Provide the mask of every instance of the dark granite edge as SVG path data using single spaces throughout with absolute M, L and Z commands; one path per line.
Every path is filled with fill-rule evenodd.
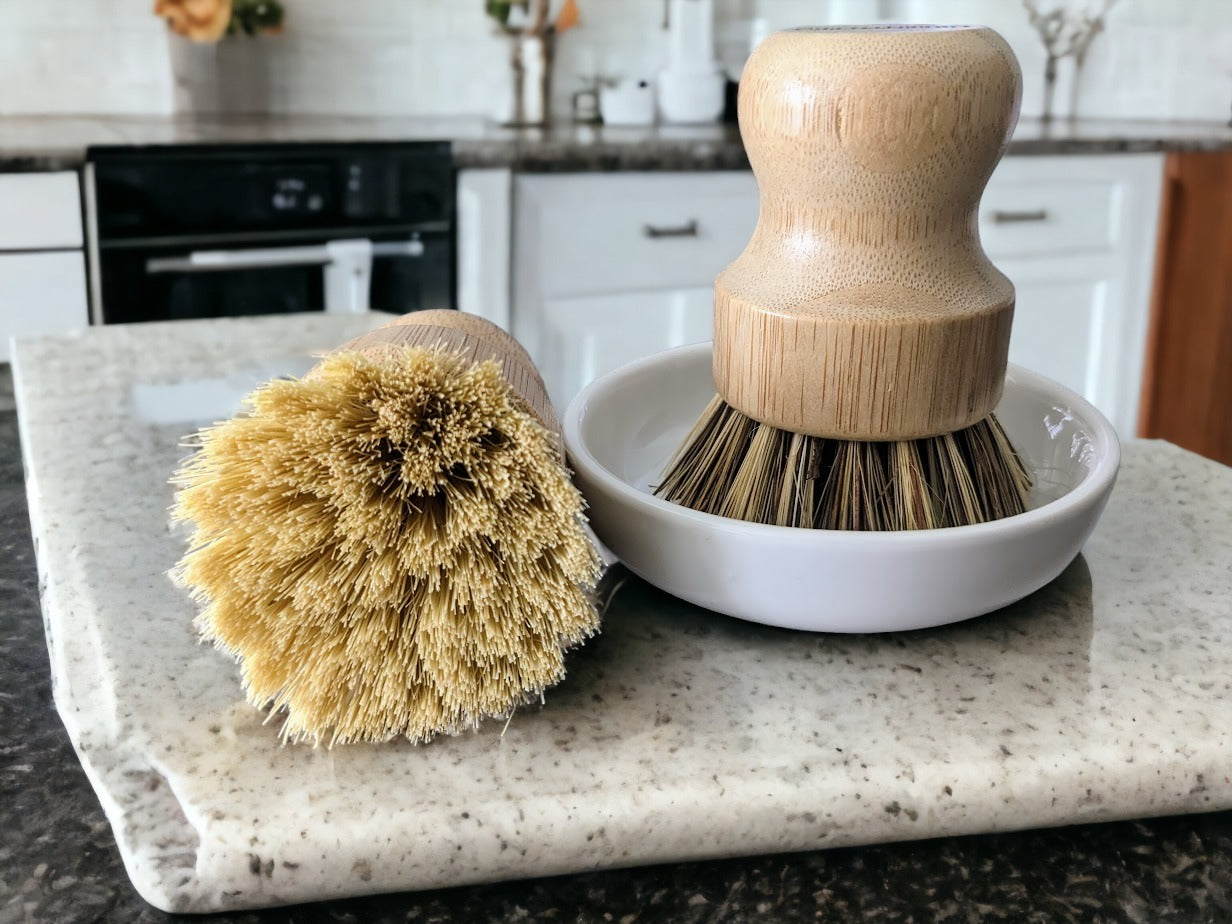
M 654 126 L 643 129 L 606 129 L 602 126 L 564 125 L 545 130 L 492 128 L 452 136 L 446 127 L 439 134 L 452 140 L 456 168 L 509 168 L 522 172 L 575 172 L 747 170 L 748 161 L 735 125 L 682 127 Z M 1232 130 L 1219 123 L 1102 123 L 1098 121 L 1047 124 L 1026 119 L 1008 146 L 1010 156 L 1082 155 L 1184 152 L 1215 152 L 1232 150 Z M 8 147 L 0 140 L 0 172 L 28 172 L 78 169 L 84 162 L 86 147 L 67 144 L 36 148 Z M 285 140 L 358 141 L 368 137 L 363 127 L 348 123 L 340 133 L 323 129 Z M 183 142 L 205 144 L 232 141 L 224 122 L 213 135 Z M 395 141 L 401 134 L 373 128 L 369 137 Z
M 77 170 L 84 164 L 85 149 L 66 148 L 64 149 L 33 152 L 9 153 L 0 148 L 0 173 L 51 172 Z
M 1064 139 L 1034 138 L 1010 141 L 1007 151 L 1008 155 L 1015 156 L 1090 155 L 1189 152 L 1204 152 L 1215 153 L 1232 149 L 1232 137 L 1225 139 L 1202 139 L 1197 137 L 1169 139 L 1133 138 L 1089 139 L 1073 138 Z

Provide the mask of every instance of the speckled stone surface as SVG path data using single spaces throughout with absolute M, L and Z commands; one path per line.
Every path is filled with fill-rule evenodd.
M 0 171 L 73 169 L 81 165 L 89 145 L 204 144 L 239 142 L 329 142 L 434 139 L 452 140 L 457 167 L 511 167 L 528 172 L 636 170 L 708 170 L 747 169 L 748 163 L 735 125 L 620 127 L 561 124 L 545 129 L 509 129 L 478 118 L 385 118 L 245 115 L 184 117 L 86 116 L 13 116 L 0 118 Z M 1033 118 L 1020 121 L 1009 148 L 1010 155 L 1086 154 L 1180 150 L 1215 151 L 1232 148 L 1232 127 L 1216 122 L 1079 119 L 1045 123 Z
M 227 397 L 255 368 L 303 364 L 305 353 L 351 335 L 320 317 L 109 329 L 19 347 L 20 401 L 40 554 L 59 708 L 110 815 L 134 880 L 206 907 L 285 901 L 700 856 L 737 854 L 1219 808 L 1232 804 L 1228 777 L 1230 577 L 1229 470 L 1161 444 L 1128 445 L 1122 482 L 1087 552 L 1053 585 L 1015 607 L 964 625 L 910 635 L 845 638 L 799 635 L 737 623 L 679 604 L 631 580 L 615 595 L 604 634 L 572 657 L 570 677 L 542 709 L 519 713 L 502 740 L 499 727 L 422 748 L 345 749 L 329 753 L 283 748 L 240 702 L 231 665 L 190 640 L 191 610 L 162 576 L 180 548 L 164 517 L 180 426 L 166 421 L 147 387 L 162 383 L 197 414 Z M 723 908 L 862 910 L 905 921 L 920 896 L 854 894 L 820 855 L 643 871 L 628 889 L 617 872 L 561 881 L 566 893 L 588 880 L 620 918 L 664 912 L 659 919 L 734 920 Z M 1183 847 L 1143 826 L 1122 826 L 1125 840 L 1178 861 L 1173 878 L 1202 863 L 1201 893 L 1175 899 L 1204 915 L 1227 912 L 1227 860 L 1209 865 L 1228 828 L 1177 821 Z M 1011 905 L 1080 913 L 1110 899 L 1075 869 L 1057 875 L 1056 905 L 1020 886 L 1022 872 L 992 887 L 981 874 L 1005 872 L 1005 856 L 988 857 L 982 872 L 944 841 L 950 865 L 980 879 L 968 892 Z M 933 865 L 924 846 L 874 854 L 837 852 L 835 864 L 895 863 Z M 1155 883 L 1130 877 L 1126 921 L 1161 901 Z M 37 869 L 21 886 L 27 901 L 78 885 Z M 725 897 L 705 888 L 684 896 L 691 870 L 708 870 L 730 884 Z M 552 897 L 552 882 L 475 893 Z M 437 893 L 416 908 L 458 907 L 470 893 Z M 1024 858 L 1023 841 L 1001 839 L 1002 849 Z M 205 377 L 213 386 L 184 391 L 183 380 Z

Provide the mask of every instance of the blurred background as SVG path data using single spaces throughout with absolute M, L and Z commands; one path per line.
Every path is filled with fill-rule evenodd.
M 394 116 L 491 115 L 508 79 L 508 39 L 496 29 L 481 0 L 281 0 L 286 13 L 280 33 L 247 40 L 238 35 L 204 48 L 170 32 L 141 0 L 79 0 L 69 5 L 5 0 L 0 7 L 0 114 L 109 113 L 160 115 L 218 109 L 277 113 Z M 1224 0 L 1120 0 L 1106 12 L 1104 33 L 1092 43 L 1081 75 L 1080 112 L 1089 117 L 1227 119 L 1232 113 L 1232 13 Z M 1045 50 L 1021 2 L 1009 0 L 713 0 L 715 39 L 723 65 L 736 77 L 752 42 L 769 31 L 811 24 L 888 21 L 986 24 L 999 30 L 1013 45 L 1025 73 L 1023 115 L 1041 114 Z M 596 78 L 652 78 L 668 64 L 670 0 L 579 0 L 579 24 L 555 44 L 553 111 L 566 114 L 571 95 Z M 1040 1 L 1038 8 L 1098 12 L 1105 5 Z
M 140 615 L 146 536 L 108 526 L 105 542 L 75 537 L 74 524 L 159 504 L 165 474 L 143 486 L 143 507 L 127 494 L 148 469 L 141 454 L 162 453 L 194 422 L 225 418 L 256 382 L 309 369 L 307 349 L 251 367 L 239 342 L 247 330 L 292 331 L 292 343 L 357 322 L 319 314 L 457 308 L 497 322 L 528 348 L 559 412 L 596 376 L 652 353 L 711 337 L 714 277 L 743 250 L 759 216 L 758 192 L 735 117 L 737 82 L 748 53 L 776 29 L 843 23 L 974 23 L 995 27 L 1014 48 L 1023 72 L 1022 117 L 978 207 L 981 245 L 1017 291 L 1009 360 L 1064 384 L 1103 411 L 1123 439 L 1160 438 L 1227 465 L 1232 456 L 1232 0 L 0 0 L 0 488 L 6 572 L 0 569 L 0 671 L 16 681 L 0 700 L 0 723 L 18 731 L 7 770 L 10 840 L 0 921 L 152 920 L 128 884 L 105 821 L 52 710 L 37 602 L 40 589 L 87 615 L 112 606 Z M 1163 790 L 1199 809 L 1222 792 L 1175 741 L 1199 719 L 1212 731 L 1203 756 L 1224 740 L 1228 679 L 1202 674 L 1223 628 L 1202 595 L 1228 567 L 1221 509 L 1166 508 L 1170 498 L 1216 496 L 1227 470 L 1195 459 L 1135 474 L 1139 488 L 1158 478 L 1160 517 L 1175 517 L 1162 563 L 1212 541 L 1178 577 L 1150 563 L 1155 534 L 1123 547 L 1111 540 L 1039 604 L 1068 628 L 1042 647 L 1025 642 L 1027 609 L 990 630 L 991 656 L 1025 655 L 1021 676 L 997 669 L 1009 716 L 1029 667 L 1053 707 L 1053 677 L 1074 684 L 1077 717 L 1057 725 L 1058 761 L 1020 791 L 1043 793 L 1052 773 L 1076 772 L 1082 818 L 1161 812 Z M 1228 816 L 1211 821 L 1079 830 L 1070 840 L 1011 834 L 993 842 L 970 839 L 968 864 L 928 841 L 916 855 L 845 852 L 833 867 L 806 859 L 803 877 L 784 865 L 712 867 L 722 904 L 707 905 L 688 872 L 662 866 L 652 879 L 555 879 L 503 893 L 510 920 L 583 894 L 594 917 L 644 900 L 651 919 L 772 915 L 772 895 L 840 909 L 851 881 L 872 896 L 863 907 L 913 920 L 956 895 L 979 913 L 1010 918 L 1039 892 L 1040 916 L 1097 915 L 1147 921 L 1147 902 L 1173 903 L 1159 920 L 1207 918 L 1230 907 Z M 37 575 L 27 538 L 21 432 L 41 424 L 44 458 L 79 477 L 30 481 L 37 527 L 70 539 L 72 575 Z M 1098 789 L 1120 752 L 1078 762 L 1073 736 L 1107 729 L 1114 713 L 1142 730 L 1125 736 L 1125 774 L 1163 774 L 1152 786 Z M 56 444 L 69 427 L 84 427 L 116 465 L 101 472 Z M 1143 689 L 1117 711 L 1114 690 L 1090 682 L 1108 663 Z M 1017 826 L 1012 779 L 986 809 L 994 827 Z M 164 778 L 123 764 L 126 792 Z M 73 519 L 50 517 L 41 497 L 71 505 Z M 307 909 L 284 920 L 357 919 Z M 1133 574 L 1126 593 L 1109 593 L 1107 577 Z M 99 585 L 89 600 L 73 589 L 80 573 Z M 877 655 L 875 671 L 921 670 Z M 978 679 L 981 691 L 995 676 L 977 651 Z M 907 765 L 878 768 L 898 781 L 914 774 Z M 246 315 L 287 315 L 279 321 L 232 321 Z M 899 818 L 899 801 L 871 815 Z M 158 344 L 140 356 L 124 343 Z
M 736 82 L 750 50 L 771 31 L 805 25 L 907 22 L 987 24 L 1006 36 L 1022 64 L 1022 120 L 984 198 L 979 218 L 984 247 L 1019 290 L 1010 359 L 1066 383 L 1104 410 L 1122 434 L 1166 437 L 1214 458 L 1232 462 L 1232 72 L 1232 5 L 1226 0 L 297 0 L 82 0 L 69 4 L 0 0 L 0 358 L 7 357 L 7 338 L 100 324 L 302 311 L 455 307 L 485 315 L 513 332 L 531 351 L 561 407 L 601 372 L 657 350 L 710 337 L 713 276 L 740 252 L 757 217 L 757 193 L 735 122 Z

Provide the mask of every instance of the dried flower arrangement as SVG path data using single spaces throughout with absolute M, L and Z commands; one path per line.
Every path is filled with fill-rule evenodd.
M 1040 37 L 1046 51 L 1044 99 L 1042 117 L 1045 122 L 1052 117 L 1058 62 L 1067 57 L 1073 58 L 1075 71 L 1073 92 L 1076 96 L 1077 83 L 1091 45 L 1105 27 L 1105 17 L 1118 0 L 1100 0 L 1098 12 L 1090 10 L 1075 11 L 1057 7 L 1046 13 L 1041 12 L 1035 0 L 1021 0 L 1030 23 Z M 1071 100 L 1070 112 L 1072 117 L 1074 107 Z
M 580 18 L 576 0 L 566 0 L 555 19 L 549 23 L 549 0 L 485 0 L 485 12 L 508 33 L 526 36 L 543 36 L 553 32 L 560 33 L 578 24 Z M 517 24 L 519 19 L 526 20 L 520 28 Z
M 279 0 L 154 0 L 154 13 L 166 20 L 172 31 L 197 42 L 208 43 L 217 41 L 225 35 L 244 34 L 249 36 L 280 31 L 284 20 L 284 9 Z
M 509 120 L 511 125 L 544 125 L 550 120 L 550 83 L 555 37 L 580 23 L 580 15 L 576 0 L 565 0 L 554 18 L 550 16 L 551 0 L 484 0 L 484 12 L 497 24 L 501 31 L 512 38 L 510 63 L 512 74 L 514 107 Z

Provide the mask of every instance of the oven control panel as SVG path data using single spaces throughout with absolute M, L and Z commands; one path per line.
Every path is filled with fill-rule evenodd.
M 328 190 L 325 184 L 321 183 L 315 178 L 308 178 L 289 172 L 273 180 L 270 202 L 274 212 L 292 215 L 311 215 L 321 213 L 324 209 Z
M 324 228 L 436 225 L 452 223 L 454 211 L 454 183 L 451 146 L 446 141 L 353 144 L 197 145 L 133 148 L 94 148 L 87 153 L 97 205 L 99 240 L 247 232 L 293 233 Z

